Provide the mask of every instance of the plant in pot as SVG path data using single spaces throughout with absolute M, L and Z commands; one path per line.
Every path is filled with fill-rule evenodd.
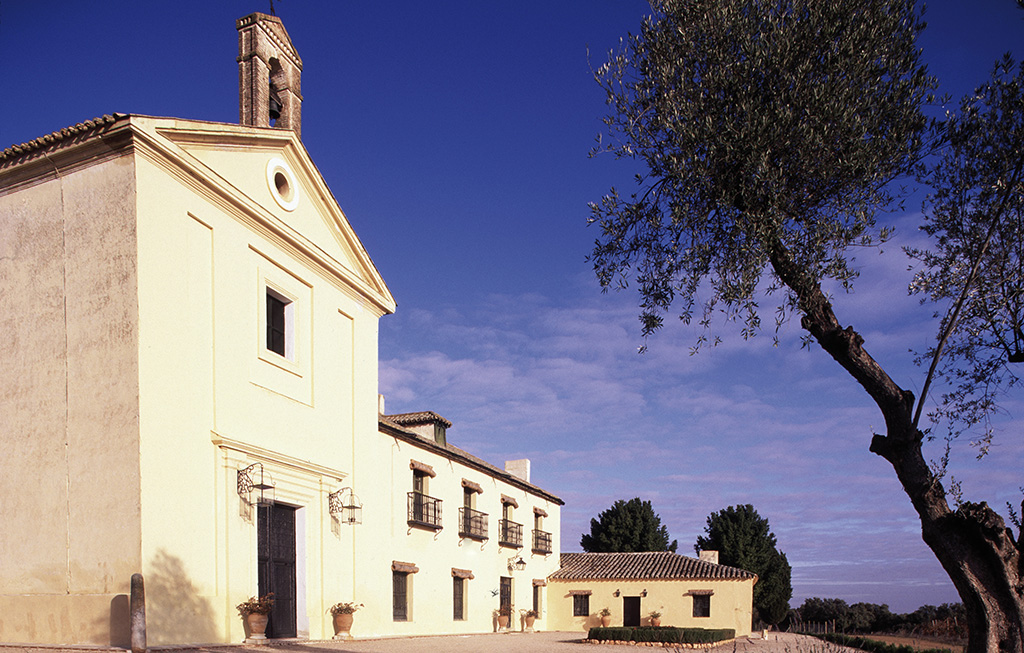
M 254 596 L 236 606 L 247 626 L 248 632 L 247 640 L 266 640 L 265 634 L 271 610 L 273 606 L 273 593 L 269 593 L 258 598 Z
M 525 610 L 524 613 L 524 617 L 525 627 L 530 630 L 532 630 L 536 619 L 539 615 L 537 611 L 533 610 Z
M 608 627 L 611 622 L 611 612 L 609 608 L 606 607 L 601 609 L 600 613 L 601 623 L 602 627 Z
M 511 606 L 507 605 L 502 605 L 494 612 L 497 617 L 498 626 L 500 630 L 505 630 L 508 628 L 511 614 Z
M 661 626 L 661 619 L 662 613 L 657 611 L 653 611 L 649 613 L 651 626 L 656 627 Z
M 332 606 L 329 610 L 333 617 L 333 622 L 335 633 L 333 639 L 351 639 L 350 631 L 354 618 L 354 613 L 359 609 L 365 606 L 362 604 L 356 604 L 353 602 L 341 602 Z

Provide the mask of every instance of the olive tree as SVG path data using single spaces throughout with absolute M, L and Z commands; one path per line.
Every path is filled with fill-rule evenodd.
M 983 503 L 950 507 L 941 477 L 922 455 L 924 434 L 914 394 L 897 383 L 868 352 L 863 336 L 840 320 L 823 282 L 848 288 L 856 276 L 848 263 L 849 248 L 884 241 L 890 234 L 875 221 L 880 210 L 893 206 L 893 181 L 917 170 L 929 129 L 921 107 L 936 85 L 925 69 L 915 39 L 924 24 L 912 0 L 653 0 L 653 15 L 595 73 L 610 106 L 600 150 L 636 160 L 644 171 L 636 177 L 638 190 L 625 196 L 614 190 L 592 206 L 590 221 L 601 229 L 591 257 L 601 286 L 622 288 L 634 282 L 639 292 L 643 337 L 660 328 L 673 305 L 685 323 L 696 319 L 703 327 L 697 346 L 717 337 L 711 318 L 718 313 L 737 323 L 744 338 L 761 329 L 760 291 L 777 298 L 776 328 L 796 313 L 808 344 L 816 343 L 860 385 L 881 411 L 885 429 L 871 437 L 870 450 L 889 462 L 920 518 L 923 538 L 953 580 L 967 610 L 970 633 L 968 651 L 1024 651 L 1020 550 L 1000 516 Z

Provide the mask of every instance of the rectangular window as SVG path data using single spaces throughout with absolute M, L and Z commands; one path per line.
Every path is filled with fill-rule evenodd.
M 408 609 L 408 580 L 409 574 L 404 572 L 393 571 L 393 621 L 407 621 L 409 612 Z
M 464 600 L 465 579 L 458 577 L 453 577 L 453 620 L 461 621 L 465 619 L 465 612 L 464 608 L 465 604 Z
M 703 618 L 710 617 L 711 595 L 709 594 L 702 595 L 693 595 L 693 617 L 698 618 Z
M 291 361 L 295 361 L 295 307 L 293 299 L 267 286 L 266 291 L 266 349 L 279 355 Z
M 533 585 L 532 610 L 537 613 L 538 618 L 541 613 L 541 593 L 542 587 L 538 585 Z
M 586 617 L 590 615 L 589 602 L 589 595 L 573 595 L 573 617 Z

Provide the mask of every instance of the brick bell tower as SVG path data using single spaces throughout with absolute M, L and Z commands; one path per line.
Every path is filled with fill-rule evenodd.
M 235 21 L 239 37 L 239 75 L 240 125 L 291 129 L 301 138 L 301 107 L 302 99 L 300 83 L 302 63 L 280 18 L 262 13 L 254 13 Z

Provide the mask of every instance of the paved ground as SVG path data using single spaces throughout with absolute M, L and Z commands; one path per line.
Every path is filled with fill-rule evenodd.
M 679 649 L 666 648 L 628 647 L 585 644 L 581 642 L 583 632 L 544 632 L 540 633 L 517 633 L 372 639 L 343 641 L 276 642 L 268 646 L 240 645 L 172 649 L 174 653 L 616 653 L 623 650 L 638 651 L 670 651 Z M 783 633 L 770 633 L 767 640 L 759 638 L 742 638 L 710 648 L 711 653 L 835 653 L 852 650 L 826 644 L 813 638 Z

